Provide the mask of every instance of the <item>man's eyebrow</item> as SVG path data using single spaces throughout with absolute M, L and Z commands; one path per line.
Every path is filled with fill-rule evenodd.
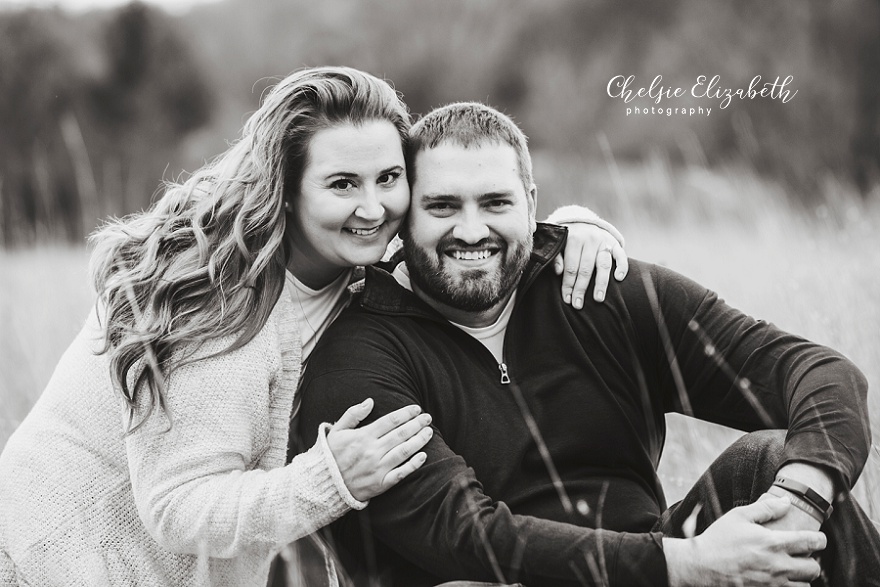
M 499 199 L 500 198 L 509 198 L 513 197 L 513 191 L 496 191 L 482 194 L 478 196 L 478 201 L 482 202 Z
M 440 193 L 434 194 L 428 193 L 430 194 L 423 194 L 420 198 L 420 202 L 425 203 L 446 203 L 457 202 L 461 200 L 461 197 L 456 195 L 450 194 L 444 194 Z

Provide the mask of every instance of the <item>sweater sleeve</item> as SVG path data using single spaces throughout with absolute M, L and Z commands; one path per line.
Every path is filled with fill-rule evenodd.
M 134 497 L 140 518 L 151 535 L 163 547 L 174 552 L 229 558 L 254 549 L 274 550 L 333 521 L 353 507 L 363 507 L 346 490 L 326 443 L 319 442 L 285 466 L 268 470 L 256 468 L 272 441 L 269 403 L 273 387 L 281 376 L 281 358 L 269 324 L 248 344 L 232 352 L 213 357 L 209 355 L 227 347 L 231 340 L 221 339 L 203 345 L 198 352 L 202 358 L 174 370 L 166 384 L 167 414 L 157 409 L 125 442 Z
M 615 226 L 609 222 L 601 218 L 597 213 L 586 207 L 578 205 L 567 205 L 558 208 L 553 212 L 548 217 L 544 222 L 560 225 L 569 224 L 582 223 L 591 224 L 600 228 L 611 234 L 619 243 L 623 248 L 625 245 L 625 240 L 623 236 Z
M 464 459 L 446 444 L 442 431 L 435 428 L 435 435 L 425 448 L 427 463 L 395 487 L 372 499 L 367 510 L 372 536 L 410 562 L 441 580 L 520 581 L 532 586 L 600 585 L 621 586 L 666 585 L 667 575 L 660 533 L 629 534 L 589 528 L 513 513 L 507 505 L 488 496 Z M 310 359 L 310 367 L 303 380 L 301 413 L 305 442 L 311 444 L 316 423 L 337 419 L 347 406 L 371 396 L 376 404 L 366 423 L 405 405 L 422 404 L 403 359 L 389 345 L 364 334 L 364 329 L 345 328 L 346 336 L 330 330 Z
M 648 280 L 632 279 L 636 283 L 652 284 L 662 316 L 656 350 L 662 382 L 670 409 L 746 431 L 770 428 L 787 428 L 782 465 L 795 461 L 816 465 L 836 473 L 838 482 L 848 488 L 854 484 L 867 460 L 871 439 L 868 417 L 866 378 L 852 362 L 836 351 L 781 330 L 770 323 L 756 319 L 729 306 L 713 292 L 671 271 L 654 266 L 650 271 Z M 657 331 L 658 317 L 647 312 L 634 321 Z M 676 361 L 668 360 L 670 350 Z

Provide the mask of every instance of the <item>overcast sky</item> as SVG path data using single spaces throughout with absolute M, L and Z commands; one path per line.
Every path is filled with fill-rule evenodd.
M 105 8 L 126 4 L 131 0 L 0 0 L 0 9 L 29 6 L 38 7 L 59 6 L 73 12 L 84 12 L 92 9 Z M 184 12 L 193 5 L 217 1 L 218 0 L 142 0 L 146 3 L 159 6 L 172 13 L 179 13 Z

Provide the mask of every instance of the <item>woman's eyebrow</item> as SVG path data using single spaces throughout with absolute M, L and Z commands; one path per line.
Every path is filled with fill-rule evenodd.
M 349 179 L 357 178 L 361 175 L 355 172 L 341 171 L 337 171 L 328 174 L 324 177 L 327 179 L 337 177 Z M 390 172 L 397 171 L 403 171 L 403 166 L 399 165 L 393 165 L 389 167 L 380 171 L 378 175 L 386 174 Z
M 325 179 L 328 179 L 336 177 L 349 178 L 355 178 L 359 177 L 359 174 L 352 172 L 338 171 L 329 174 L 325 176 Z

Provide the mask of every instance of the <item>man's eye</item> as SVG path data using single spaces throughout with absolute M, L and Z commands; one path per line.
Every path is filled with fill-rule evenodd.
M 331 189 L 342 191 L 347 191 L 355 187 L 355 183 L 349 179 L 340 179 L 335 181 L 330 184 Z
M 452 209 L 451 205 L 447 203 L 437 202 L 439 203 L 433 203 L 426 206 L 426 210 L 437 211 L 447 211 Z
M 378 182 L 383 185 L 390 186 L 395 184 L 401 175 L 400 172 L 390 172 L 382 175 L 378 178 Z
M 491 209 L 496 209 L 501 208 L 507 206 L 510 202 L 507 200 L 500 199 L 502 200 L 491 200 L 487 203 L 487 207 Z

